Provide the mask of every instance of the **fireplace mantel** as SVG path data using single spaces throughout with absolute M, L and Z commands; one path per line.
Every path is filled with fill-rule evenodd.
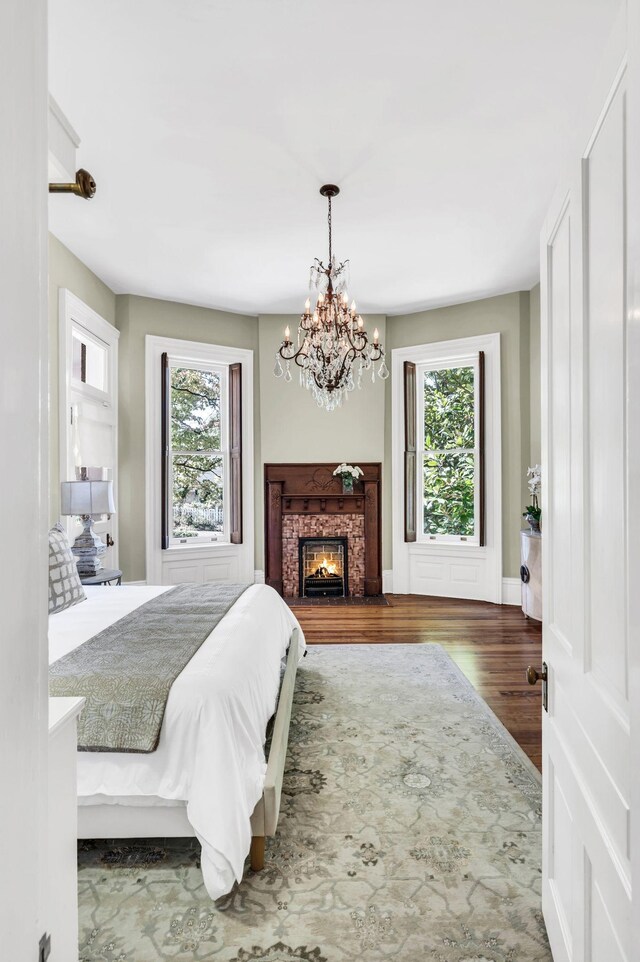
M 353 494 L 343 494 L 340 479 L 332 476 L 337 463 L 265 464 L 265 581 L 283 595 L 283 540 L 282 535 L 283 515 L 310 515 L 319 516 L 362 515 L 364 519 L 365 547 L 364 576 L 364 595 L 378 595 L 382 590 L 381 567 L 381 525 L 380 521 L 381 501 L 380 493 L 381 467 L 379 463 L 359 464 L 364 473 L 355 486 Z

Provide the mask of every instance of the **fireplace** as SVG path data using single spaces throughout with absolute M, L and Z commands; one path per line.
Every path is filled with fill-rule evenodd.
M 349 546 L 343 560 L 342 587 L 325 578 L 319 588 L 323 594 L 332 589 L 337 594 L 351 597 L 374 596 L 381 593 L 380 494 L 381 464 L 360 463 L 364 473 L 352 494 L 343 492 L 341 482 L 334 474 L 335 463 L 265 464 L 265 582 L 286 598 L 302 596 L 304 592 L 304 577 L 300 568 L 300 539 L 313 537 L 317 541 L 344 539 Z
M 299 595 L 304 597 L 348 596 L 348 543 L 345 537 L 324 537 L 320 538 L 302 537 L 299 540 Z

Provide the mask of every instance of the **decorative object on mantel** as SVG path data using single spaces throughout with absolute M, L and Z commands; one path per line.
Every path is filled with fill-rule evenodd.
M 341 405 L 356 387 L 361 388 L 364 373 L 371 370 L 371 380 L 375 381 L 377 361 L 381 362 L 377 371 L 379 379 L 385 380 L 389 374 L 384 357 L 385 352 L 379 341 L 379 331 L 375 328 L 371 344 L 361 315 L 357 314 L 355 302 L 350 305 L 347 291 L 349 261 L 337 262 L 332 249 L 332 199 L 340 192 L 336 185 L 324 185 L 319 191 L 328 201 L 328 220 L 329 254 L 327 264 L 316 258 L 311 268 L 310 288 L 319 291 L 314 309 L 308 297 L 298 328 L 297 348 L 291 339 L 289 326 L 285 327 L 285 337 L 276 355 L 274 374 L 288 382 L 292 379 L 290 364 L 292 359 L 300 369 L 300 385 L 311 390 L 319 407 L 330 411 Z M 285 362 L 285 369 L 281 363 L 281 357 Z
M 110 516 L 115 510 L 113 494 L 113 482 L 105 480 L 80 480 L 61 482 L 61 514 L 65 516 L 79 516 L 83 523 L 83 531 L 75 540 L 72 550 L 77 559 L 78 574 L 82 577 L 93 577 L 103 568 L 101 558 L 107 550 L 107 546 L 98 535 L 93 532 L 94 517 L 106 514 Z
M 354 484 L 364 473 L 360 467 L 347 464 L 343 462 L 334 470 L 333 475 L 340 477 L 342 484 L 342 489 L 344 494 L 353 494 Z
M 541 508 L 539 506 L 539 497 L 541 490 L 541 465 L 536 465 L 527 469 L 527 483 L 531 496 L 532 503 L 526 507 L 523 515 L 526 519 L 532 532 L 540 533 Z

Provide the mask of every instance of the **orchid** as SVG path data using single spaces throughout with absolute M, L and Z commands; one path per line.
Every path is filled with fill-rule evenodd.
M 538 464 L 527 469 L 527 484 L 532 497 L 537 498 L 539 496 L 541 489 L 541 475 L 542 471 L 541 466 Z
M 527 469 L 527 484 L 532 500 L 532 504 L 527 506 L 522 516 L 535 519 L 533 520 L 539 523 L 541 515 L 541 509 L 539 505 L 539 496 L 541 492 L 542 478 L 542 470 L 541 465 L 537 464 Z

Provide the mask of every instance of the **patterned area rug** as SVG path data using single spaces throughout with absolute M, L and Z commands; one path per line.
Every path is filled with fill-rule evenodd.
M 247 873 L 241 885 L 214 905 L 207 897 L 198 868 L 198 844 L 184 840 L 80 843 L 80 959 L 84 962 L 196 962 L 347 962 L 379 960 L 419 962 L 551 962 L 540 906 L 540 783 L 536 770 L 443 650 L 437 645 L 312 646 L 299 671 L 279 836 L 268 842 L 266 869 L 260 874 Z

